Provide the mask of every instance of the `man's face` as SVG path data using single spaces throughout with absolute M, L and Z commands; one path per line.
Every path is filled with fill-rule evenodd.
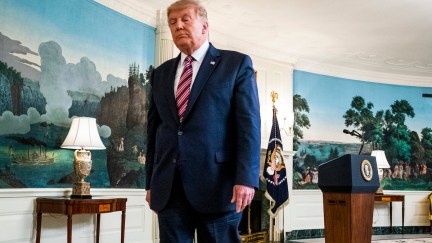
M 171 11 L 169 15 L 168 21 L 173 40 L 175 44 L 179 50 L 186 54 L 190 55 L 202 45 L 206 39 L 208 23 L 197 16 L 195 12 L 194 8 L 190 7 L 184 9 Z

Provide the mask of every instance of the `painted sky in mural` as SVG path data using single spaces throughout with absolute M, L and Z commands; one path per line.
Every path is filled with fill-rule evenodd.
M 0 19 L 0 32 L 12 39 L 20 41 L 33 52 L 38 52 L 40 43 L 55 40 L 62 48 L 63 54 L 69 63 L 78 63 L 84 55 L 97 64 L 97 68 L 101 75 L 103 80 L 107 79 L 108 73 L 126 80 L 128 76 L 128 69 L 124 64 L 136 62 L 142 67 L 147 67 L 154 63 L 154 55 L 147 50 L 154 50 L 154 42 L 142 43 L 142 39 L 151 38 L 152 32 L 142 30 L 143 24 L 115 12 L 93 1 L 72 0 L 64 1 L 38 0 L 1 0 L 0 5 L 1 10 Z M 26 55 L 14 54 L 40 65 L 40 58 L 36 55 Z M 96 8 L 89 8 L 88 3 L 99 6 Z M 116 18 L 115 22 L 109 21 L 110 25 L 105 24 L 112 18 Z M 109 65 L 103 65 L 109 59 Z M 149 30 L 154 29 L 149 26 Z
M 6 62 L 20 72 L 22 76 L 35 81 L 40 81 L 41 91 L 47 100 L 47 113 L 44 120 L 58 124 L 69 123 L 68 114 L 59 114 L 66 113 L 72 102 L 65 93 L 69 91 L 79 91 L 87 93 L 93 93 L 101 97 L 108 87 L 113 86 L 127 85 L 129 65 L 135 63 L 140 66 L 143 73 L 154 61 L 154 48 L 154 41 L 142 41 L 154 39 L 154 27 L 143 28 L 143 24 L 111 10 L 95 2 L 86 0 L 56 1 L 43 0 L 39 1 L 25 0 L 6 0 L 0 2 L 1 13 L 0 18 L 0 37 L 4 45 L 0 52 L 0 59 Z M 9 122 L 9 117 L 0 117 L 0 122 Z M 44 62 L 45 70 L 41 70 L 41 62 Z M 89 8 L 89 3 L 96 6 Z M 59 62 L 64 64 L 59 67 Z
M 415 131 L 419 134 L 424 127 L 432 127 L 432 98 L 425 98 L 421 95 L 425 93 L 432 94 L 432 88 L 385 84 L 347 79 L 315 74 L 299 71 L 294 71 L 294 93 L 302 95 L 308 102 L 311 111 L 308 115 L 311 123 L 311 127 L 303 131 L 305 140 L 317 140 L 347 142 L 359 142 L 359 140 L 341 132 L 345 128 L 343 115 L 350 107 L 351 102 L 354 96 L 362 96 L 366 102 L 371 102 L 375 105 L 373 111 L 384 110 L 389 109 L 395 100 L 406 99 L 414 109 L 415 115 L 413 119 L 407 117 L 406 124 L 410 129 Z

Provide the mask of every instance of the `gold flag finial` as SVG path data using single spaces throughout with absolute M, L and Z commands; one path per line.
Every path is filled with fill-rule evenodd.
M 275 108 L 275 102 L 278 98 L 278 93 L 274 91 L 272 91 L 270 95 L 271 95 L 272 98 L 273 108 Z

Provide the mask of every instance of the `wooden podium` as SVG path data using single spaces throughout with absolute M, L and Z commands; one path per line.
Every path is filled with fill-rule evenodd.
M 374 197 L 376 191 L 379 187 L 378 172 L 374 156 L 348 154 L 319 165 L 318 173 L 318 184 L 323 194 L 325 233 L 325 243 L 358 243 L 371 242 L 372 236 Z

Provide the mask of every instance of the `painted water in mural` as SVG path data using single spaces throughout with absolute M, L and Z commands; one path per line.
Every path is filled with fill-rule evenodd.
M 338 78 L 299 71 L 294 71 L 294 99 L 295 125 L 294 149 L 296 153 L 293 165 L 293 189 L 318 189 L 318 165 L 345 154 L 370 154 L 372 150 L 384 150 L 390 167 L 384 170 L 383 178 L 381 184 L 385 190 L 432 190 L 432 123 L 432 99 L 427 97 L 432 93 L 432 88 L 386 84 Z M 353 136 L 356 132 L 361 136 Z
M 93 164 L 91 174 L 86 180 L 95 188 L 119 187 L 124 188 L 144 188 L 145 146 L 146 142 L 145 133 L 149 85 L 148 80 L 154 61 L 155 37 L 155 29 L 129 18 L 90 0 L 53 1 L 47 0 L 34 1 L 30 0 L 5 0 L 0 2 L 0 73 L 0 188 L 19 188 L 70 187 L 73 180 L 73 150 L 61 149 L 60 147 L 69 129 L 72 117 L 77 116 L 95 117 L 99 126 L 99 133 L 107 149 L 92 151 Z

